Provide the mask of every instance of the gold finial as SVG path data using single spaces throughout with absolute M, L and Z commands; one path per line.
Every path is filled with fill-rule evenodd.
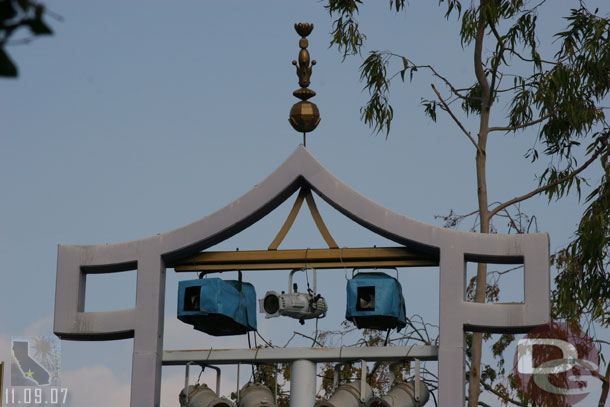
M 315 59 L 310 63 L 310 55 L 307 49 L 308 45 L 308 41 L 306 37 L 311 33 L 314 27 L 313 24 L 303 23 L 297 23 L 295 27 L 296 32 L 302 37 L 299 42 L 300 51 L 298 57 L 298 62 L 293 59 L 292 64 L 296 66 L 296 71 L 301 88 L 293 92 L 293 95 L 302 100 L 294 104 L 291 110 L 289 121 L 295 130 L 304 134 L 312 131 L 316 128 L 320 121 L 320 116 L 317 106 L 313 103 L 307 100 L 316 95 L 315 91 L 308 89 L 312 72 L 312 68 L 316 63 Z

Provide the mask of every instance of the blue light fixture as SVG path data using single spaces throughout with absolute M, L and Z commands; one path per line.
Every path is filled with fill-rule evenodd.
M 405 302 L 402 293 L 402 288 L 397 279 L 381 272 L 363 272 L 355 275 L 347 284 L 347 300 L 346 319 L 352 322 L 359 328 L 387 330 L 395 328 L 399 330 L 406 326 Z
M 257 327 L 256 318 L 256 294 L 253 284 L 242 282 L 240 273 L 240 280 L 223 280 L 219 278 L 207 278 L 183 281 L 179 282 L 178 293 L 178 308 L 177 313 L 178 319 L 185 323 L 193 325 L 195 329 L 215 336 L 236 335 L 245 334 L 250 331 L 255 331 Z

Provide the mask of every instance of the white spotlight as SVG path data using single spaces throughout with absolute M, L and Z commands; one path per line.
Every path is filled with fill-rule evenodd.
M 293 274 L 298 271 L 303 271 L 307 272 L 307 270 L 296 269 L 291 271 L 289 278 L 289 282 L 288 295 L 284 291 L 280 294 L 274 291 L 268 291 L 263 299 L 259 299 L 260 313 L 265 313 L 267 318 L 272 318 L 280 316 L 286 316 L 297 319 L 303 324 L 305 319 L 321 318 L 325 317 L 328 308 L 325 300 L 320 294 L 316 294 L 316 270 L 313 268 L 314 284 L 313 292 L 303 293 L 297 292 L 296 283 L 293 287 L 292 280 Z
M 363 399 L 366 403 L 372 396 L 372 390 L 369 384 L 365 383 L 364 397 L 361 398 L 361 380 L 357 380 L 353 382 L 340 385 L 330 398 L 326 401 L 320 401 L 316 403 L 314 407 L 361 407 L 364 403 L 360 400 Z
M 190 385 L 182 390 L 179 395 L 180 407 L 234 407 L 234 403 L 227 399 L 222 397 L 218 397 L 214 391 L 209 388 L 206 384 L 198 384 L 194 385 Z
M 239 391 L 239 400 L 237 403 L 237 407 L 276 407 L 273 394 L 269 388 L 261 384 L 249 382 Z
M 419 395 L 416 394 L 415 385 L 415 381 L 411 381 L 407 382 L 396 382 L 390 391 L 386 395 L 381 398 L 376 397 L 370 400 L 366 405 L 366 407 L 421 407 L 425 405 L 429 398 L 429 392 L 426 386 L 421 381 L 420 384 Z

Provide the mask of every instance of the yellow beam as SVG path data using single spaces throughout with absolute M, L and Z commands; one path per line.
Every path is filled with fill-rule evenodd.
M 310 249 L 286 250 L 234 251 L 203 252 L 174 264 L 174 268 L 176 272 L 199 271 L 259 270 L 270 270 L 304 268 L 326 269 L 331 268 L 356 268 L 432 266 L 438 266 L 438 258 L 434 256 L 420 253 L 404 247 L 386 247 L 380 248 L 367 248 Z
M 301 188 L 294 204 L 286 220 L 275 239 L 268 248 L 268 250 L 277 250 L 277 249 L 285 237 L 292 226 L 300 210 L 302 204 L 305 197 L 306 193 L 305 189 Z

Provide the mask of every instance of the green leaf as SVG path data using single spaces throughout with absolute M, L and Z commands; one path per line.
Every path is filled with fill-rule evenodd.
M 3 0 L 5 1 L 0 1 L 0 22 L 5 22 L 3 21 L 9 20 L 13 18 L 17 15 L 17 12 L 14 7 L 11 1 L 9 1 Z
M 39 18 L 35 18 L 37 19 L 32 19 L 27 21 L 27 23 L 29 27 L 31 32 L 36 35 L 53 35 L 53 31 Z
M 27 11 L 29 9 L 33 6 L 33 4 L 31 0 L 17 0 L 17 4 L 20 6 L 23 11 Z
M 1 47 L 0 50 L 0 76 L 9 77 L 18 77 L 18 72 L 17 68 L 8 55 Z

